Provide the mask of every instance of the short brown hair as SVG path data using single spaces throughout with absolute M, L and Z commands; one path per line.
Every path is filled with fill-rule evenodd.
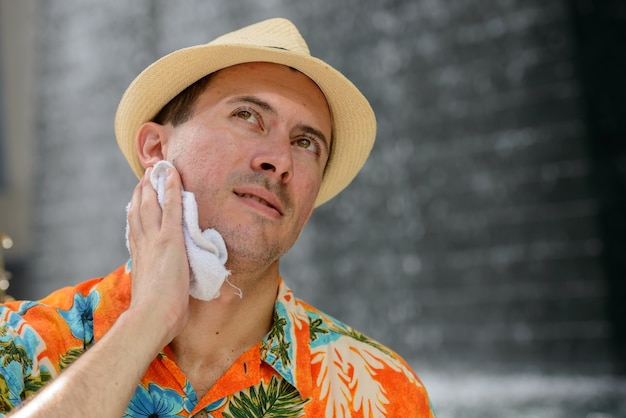
M 211 73 L 196 81 L 181 92 L 166 104 L 151 121 L 164 125 L 170 123 L 175 127 L 189 120 L 193 114 L 198 97 L 206 90 L 212 77 L 216 73 Z

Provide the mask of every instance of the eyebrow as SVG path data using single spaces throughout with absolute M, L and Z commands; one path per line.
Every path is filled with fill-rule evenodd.
M 262 108 L 262 109 L 275 115 L 277 115 L 277 111 L 268 103 L 255 96 L 237 96 L 227 101 L 227 103 L 231 104 L 244 102 L 245 103 L 252 103 L 257 105 Z
M 230 104 L 241 103 L 250 103 L 254 104 L 258 106 L 262 109 L 276 116 L 278 113 L 275 108 L 265 101 L 255 96 L 245 95 L 247 96 L 238 96 L 231 98 L 226 102 Z M 306 133 L 316 136 L 322 140 L 325 145 L 328 152 L 329 152 L 329 144 L 327 139 L 325 135 L 319 130 L 315 128 L 308 125 L 299 125 L 299 128 Z

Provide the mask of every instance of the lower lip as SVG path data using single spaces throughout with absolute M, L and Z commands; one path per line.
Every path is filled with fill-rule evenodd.
M 265 216 L 274 219 L 278 219 L 282 216 L 277 210 L 262 203 L 252 198 L 239 195 L 236 195 L 242 202 L 251 207 L 256 211 L 261 213 Z

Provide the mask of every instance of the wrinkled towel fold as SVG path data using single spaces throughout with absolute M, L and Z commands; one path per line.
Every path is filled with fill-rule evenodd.
M 225 243 L 219 232 L 214 229 L 208 229 L 201 231 L 198 224 L 198 214 L 197 205 L 194 193 L 183 191 L 182 195 L 183 211 L 183 227 L 185 243 L 191 271 L 190 286 L 190 295 L 194 298 L 207 301 L 216 298 L 220 295 L 220 288 L 230 273 L 224 266 L 228 258 Z M 153 168 L 150 178 L 153 187 L 157 193 L 159 204 L 163 207 L 165 191 L 166 169 L 175 167 L 169 162 L 161 160 Z M 128 248 L 128 222 L 127 224 L 126 239 Z

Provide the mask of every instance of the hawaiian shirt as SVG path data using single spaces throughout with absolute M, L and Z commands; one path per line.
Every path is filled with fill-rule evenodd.
M 327 417 L 434 417 L 425 388 L 405 361 L 388 348 L 296 298 L 281 278 L 274 310 L 273 326 L 263 340 L 243 354 L 200 400 L 167 347 L 153 360 L 137 388 L 126 410 L 124 417 Z M 73 287 L 63 288 L 38 301 L 16 301 L 0 306 L 0 417 L 4 415 L 55 377 L 108 331 L 118 317 L 128 306 L 130 299 L 130 262 L 105 277 L 88 281 Z

